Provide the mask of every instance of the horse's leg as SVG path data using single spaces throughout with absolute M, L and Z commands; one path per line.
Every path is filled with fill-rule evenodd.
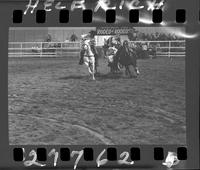
M 129 74 L 128 66 L 125 66 L 125 73 L 127 77 Z
M 95 67 L 95 73 L 98 73 L 98 70 L 96 64 Z
M 139 70 L 137 66 L 137 61 L 136 56 L 133 56 L 132 59 L 132 65 L 134 69 L 134 71 L 136 75 L 136 76 L 140 74 Z
M 136 65 L 135 70 L 137 75 L 141 74 L 140 73 L 138 67 Z
M 111 62 L 109 61 L 108 60 L 108 65 L 110 68 L 110 73 L 113 73 L 113 66 Z
M 98 66 L 95 61 L 95 74 L 98 74 L 98 69 L 97 68 Z
M 110 73 L 113 73 L 113 68 L 114 67 L 110 66 Z
M 88 71 L 91 75 L 92 74 L 90 66 L 88 61 L 87 63 L 86 60 L 84 63 L 88 69 Z
M 115 72 L 118 73 L 120 70 L 117 62 L 114 63 Z
M 129 66 L 127 64 L 126 69 L 127 69 L 127 73 L 131 78 L 132 76 Z
M 92 77 L 93 80 L 95 80 L 95 75 L 94 77 L 95 72 L 95 70 L 94 72 L 95 68 L 94 63 L 90 64 L 89 62 L 88 65 L 88 69 L 89 73 Z
M 117 54 L 114 58 L 114 62 L 112 63 L 114 63 L 115 71 L 116 73 L 120 71 L 119 60 Z
M 88 70 L 91 76 L 93 73 L 91 70 L 91 66 L 88 65 Z
M 98 64 L 98 57 L 99 57 L 97 53 L 95 56 L 95 73 L 98 73 L 98 68 L 97 70 Z
M 128 70 L 126 65 L 125 68 L 125 75 L 128 76 Z
M 122 68 L 122 66 L 120 66 L 120 63 L 117 63 L 117 67 L 119 72 Z
M 114 74 L 116 70 L 115 67 L 114 63 L 112 61 L 112 73 Z
M 133 65 L 135 71 L 138 76 L 140 74 L 139 70 L 137 66 L 137 59 L 135 57 L 135 63 Z
M 137 67 L 136 67 L 133 65 L 132 64 L 134 71 L 134 75 L 132 76 L 137 77 L 138 75 L 138 71 Z
M 128 70 L 130 78 L 134 77 L 133 76 L 130 70 L 129 66 L 128 65 Z
M 96 69 L 95 63 L 95 59 L 92 63 L 92 79 L 95 80 L 95 67 Z
M 114 74 L 115 72 L 115 67 L 113 63 L 111 63 L 111 73 Z
M 93 73 L 90 66 L 88 68 L 89 73 L 92 75 Z

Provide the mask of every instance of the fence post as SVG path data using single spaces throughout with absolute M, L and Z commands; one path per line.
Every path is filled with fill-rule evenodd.
M 61 42 L 61 57 L 63 57 L 63 42 Z
M 171 49 L 170 51 L 171 47 L 171 41 L 169 41 L 169 46 L 168 53 L 168 57 L 171 59 L 170 53 Z
M 22 58 L 23 54 L 23 50 L 22 52 L 23 48 L 23 44 L 21 42 L 20 45 L 20 53 Z
M 43 42 L 41 42 L 41 48 L 40 57 L 42 57 L 43 51 Z

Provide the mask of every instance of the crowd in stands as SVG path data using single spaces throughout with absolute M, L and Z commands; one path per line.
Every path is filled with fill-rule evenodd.
M 179 37 L 174 34 L 159 33 L 157 32 L 153 34 L 150 34 L 138 32 L 139 33 L 135 33 L 131 35 L 129 35 L 129 39 L 133 41 L 163 41 L 178 40 L 183 40 L 183 38 Z

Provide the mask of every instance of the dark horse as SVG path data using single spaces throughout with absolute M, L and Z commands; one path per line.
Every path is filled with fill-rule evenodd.
M 131 77 L 133 76 L 131 72 L 129 67 L 132 66 L 133 66 L 135 72 L 134 77 L 138 77 L 136 76 L 139 75 L 139 71 L 137 65 L 137 55 L 135 51 L 131 48 L 130 48 L 127 40 L 126 39 L 123 43 L 123 47 L 122 45 L 118 50 L 114 59 L 115 60 L 114 62 L 117 68 L 118 63 L 123 66 L 124 66 L 126 70 L 125 71 L 126 75 L 129 75 Z
M 111 73 L 115 73 L 121 70 L 119 69 L 119 65 L 118 61 L 115 58 L 117 55 L 119 48 L 121 47 L 120 42 L 115 41 L 116 43 L 117 44 L 113 44 L 113 41 L 114 37 L 111 37 L 106 40 L 104 40 L 104 44 L 102 48 L 103 48 L 104 53 L 104 57 L 108 59 L 107 57 L 110 55 L 112 56 L 113 54 L 113 59 L 112 63 L 111 61 L 108 61 L 108 66 L 110 67 L 110 71 Z M 116 53 L 112 50 L 113 48 L 117 50 L 116 54 L 113 53 Z

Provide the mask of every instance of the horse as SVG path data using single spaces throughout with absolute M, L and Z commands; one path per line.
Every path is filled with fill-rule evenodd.
M 95 73 L 98 73 L 98 69 L 97 69 L 99 65 L 98 63 L 99 57 L 98 51 L 97 50 L 95 44 L 91 43 L 90 44 L 91 50 L 94 55 L 95 61 Z
M 116 62 L 115 57 L 118 52 L 117 44 L 116 40 L 115 42 L 113 37 L 108 38 L 110 39 L 104 40 L 103 51 L 104 49 L 104 55 L 105 57 L 108 61 L 108 66 L 110 67 L 110 71 L 111 73 L 115 73 L 119 71 L 120 70 L 118 65 L 119 64 L 115 62 L 115 60 Z
M 87 66 L 89 73 L 92 77 L 93 80 L 95 80 L 95 60 L 94 53 L 93 55 L 91 48 L 90 49 L 90 45 L 87 44 L 83 44 L 83 49 L 81 51 L 81 56 L 83 56 L 83 61 L 86 66 Z
M 130 48 L 127 40 L 126 40 L 123 42 L 123 46 L 120 47 L 117 53 L 115 58 L 115 62 L 113 63 L 120 63 L 120 65 L 124 66 L 126 70 L 125 71 L 126 75 L 129 75 L 131 78 L 132 76 L 129 66 L 133 66 L 134 70 L 136 73 L 137 74 L 133 76 L 136 77 L 140 74 L 140 73 L 137 66 L 137 55 L 135 51 L 131 48 Z
M 89 42 L 90 46 L 95 58 L 95 73 L 98 73 L 98 69 L 97 68 L 99 65 L 98 61 L 99 59 L 99 54 L 96 47 L 96 40 L 95 39 L 96 31 L 92 30 L 90 31 L 88 37 L 89 35 L 89 39 L 90 41 Z
M 91 50 L 91 51 L 94 55 L 95 61 L 95 74 L 98 73 L 97 66 L 98 68 L 98 62 L 99 56 L 98 52 L 96 48 L 95 39 L 91 37 L 88 36 L 90 35 L 82 35 L 83 37 L 81 44 L 82 42 L 82 48 L 84 44 L 87 44 Z M 80 54 L 80 57 L 81 56 L 79 61 L 79 65 L 82 65 L 84 62 L 83 57 L 84 56 Z M 83 51 L 81 49 L 81 52 L 80 53 Z

